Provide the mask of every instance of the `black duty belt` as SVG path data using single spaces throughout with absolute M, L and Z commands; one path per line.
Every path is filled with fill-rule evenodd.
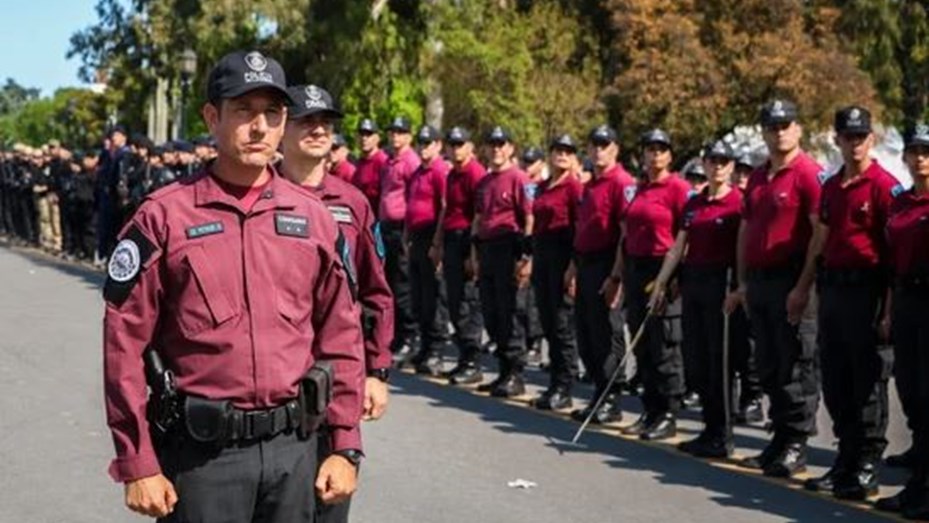
M 846 269 L 822 268 L 817 276 L 818 281 L 823 285 L 830 286 L 876 285 L 887 281 L 882 272 L 877 269 Z
M 253 441 L 270 438 L 284 432 L 297 429 L 301 422 L 301 408 L 297 399 L 293 399 L 282 405 L 266 409 L 243 410 L 233 407 L 228 400 L 211 400 L 187 395 L 183 401 L 183 424 L 188 436 L 199 442 L 225 445 L 238 442 Z
M 267 438 L 298 427 L 300 419 L 299 412 L 300 408 L 296 400 L 292 400 L 283 405 L 269 409 L 257 410 L 245 410 L 233 409 L 232 422 L 230 428 L 231 440 L 254 440 Z

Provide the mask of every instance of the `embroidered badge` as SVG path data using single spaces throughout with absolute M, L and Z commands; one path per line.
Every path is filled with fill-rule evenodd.
M 332 205 L 327 207 L 337 223 L 345 223 L 349 224 L 353 223 L 353 219 L 351 210 L 348 206 Z
M 123 283 L 129 281 L 137 275 L 141 267 L 141 259 L 139 247 L 132 239 L 124 239 L 118 243 L 111 256 L 108 265 L 108 275 L 114 282 Z
M 309 237 L 308 219 L 306 217 L 280 213 L 276 213 L 275 218 L 275 229 L 278 235 L 305 238 Z
M 212 222 L 191 227 L 186 230 L 186 235 L 188 239 L 193 239 L 205 236 L 222 233 L 224 230 L 222 222 Z

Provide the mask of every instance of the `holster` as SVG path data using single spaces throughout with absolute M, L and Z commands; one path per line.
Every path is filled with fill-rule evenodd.
M 184 418 L 188 435 L 194 440 L 201 443 L 209 443 L 224 445 L 231 433 L 233 406 L 230 400 L 211 400 L 187 395 L 184 402 Z
M 316 432 L 325 420 L 327 408 L 332 399 L 332 365 L 328 362 L 316 362 L 301 381 L 298 399 L 301 412 L 301 422 L 299 427 L 300 437 L 305 438 Z

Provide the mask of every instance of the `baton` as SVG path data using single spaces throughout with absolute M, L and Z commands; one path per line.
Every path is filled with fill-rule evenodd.
M 611 377 L 584 421 L 573 437 L 571 443 L 576 444 L 579 438 L 589 424 L 596 412 L 608 396 L 613 385 L 620 373 L 624 368 L 629 355 L 632 354 L 637 344 L 640 340 L 644 333 L 646 325 L 653 315 L 653 310 L 648 308 L 645 316 L 640 326 L 632 340 L 623 357 L 617 365 L 612 374 Z
M 731 410 L 731 395 L 729 355 L 730 347 L 730 313 L 724 309 L 723 315 L 722 362 L 723 400 L 725 411 L 725 427 L 728 439 L 732 437 Z M 726 274 L 726 293 L 730 289 L 732 274 L 732 269 L 728 268 Z

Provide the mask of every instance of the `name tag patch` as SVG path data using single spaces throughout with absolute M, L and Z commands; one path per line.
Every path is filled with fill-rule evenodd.
M 278 235 L 305 238 L 309 238 L 308 225 L 308 217 L 279 213 L 275 213 L 275 229 Z
M 212 222 L 204 224 L 191 227 L 186 230 L 186 235 L 188 239 L 194 239 L 209 235 L 218 234 L 224 232 L 224 228 L 222 222 Z
M 328 207 L 334 219 L 338 223 L 344 223 L 349 224 L 353 223 L 353 219 L 351 209 L 346 206 L 333 205 Z

